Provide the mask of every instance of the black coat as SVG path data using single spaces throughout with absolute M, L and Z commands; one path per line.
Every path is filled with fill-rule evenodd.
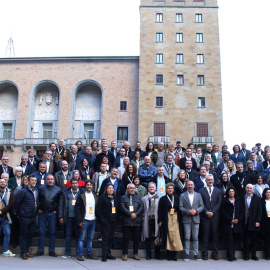
M 244 208 L 243 201 L 241 197 L 236 197 L 234 205 L 230 202 L 229 198 L 223 198 L 221 205 L 220 212 L 222 223 L 221 221 L 222 227 L 222 232 L 225 233 L 231 233 L 232 229 L 231 227 L 231 223 L 233 219 L 234 207 L 235 209 L 235 215 L 234 219 L 238 219 L 238 224 L 234 224 L 234 232 L 237 233 L 242 234 L 243 232 L 243 225 L 242 227 L 244 216 Z
M 150 181 L 151 182 L 155 183 L 157 187 L 157 182 L 158 174 L 157 174 L 151 178 Z M 168 177 L 164 175 L 165 185 L 170 182 L 172 181 L 168 178 Z
M 256 181 L 258 174 L 259 173 L 255 170 L 251 171 L 247 170 L 249 171 L 244 172 L 249 176 L 251 184 L 254 185 L 257 183 Z
M 117 179 L 116 181 L 118 182 L 117 190 L 115 190 L 115 194 L 118 199 L 119 201 L 121 197 L 122 196 L 124 195 L 126 190 L 123 182 L 121 179 Z M 105 188 L 107 184 L 111 183 L 110 177 L 108 178 L 107 178 L 102 182 L 99 192 L 99 193 L 101 196 L 104 192 Z
M 9 179 L 14 177 L 15 176 L 13 170 L 13 168 L 9 166 L 7 166 L 8 168 Z M 5 172 L 3 168 L 3 165 L 0 165 L 0 174 L 1 176 L 3 172 L 4 173 Z
M 237 191 L 237 196 L 244 196 L 245 194 L 245 188 L 247 184 L 251 183 L 250 175 L 245 173 L 244 178 L 239 180 L 237 174 L 232 175 L 230 179 L 230 182 L 234 187 Z M 243 186 L 242 188 L 241 182 L 243 179 Z
M 186 159 L 187 161 L 186 157 L 184 157 L 180 159 L 180 169 L 186 170 L 184 169 L 186 169 L 185 165 Z M 197 163 L 195 159 L 193 158 L 191 158 L 192 164 L 192 170 L 197 170 Z
M 96 208 L 96 215 L 98 219 L 102 222 L 106 222 L 117 221 L 117 219 L 120 214 L 120 206 L 119 201 L 115 195 L 113 198 L 114 202 L 114 206 L 116 211 L 115 213 L 112 213 L 112 202 L 111 198 L 104 194 L 99 197 Z
M 174 194 L 176 194 L 179 198 L 180 196 L 180 195 L 186 191 L 187 191 L 187 183 L 184 184 L 184 186 L 180 184 L 176 181 L 176 178 L 173 182 L 175 186 L 174 189 Z
M 162 196 L 159 201 L 158 212 L 158 223 L 162 222 L 162 225 L 160 229 L 161 230 L 162 238 L 162 247 L 166 247 L 168 230 L 168 214 L 170 211 L 172 207 L 171 203 L 168 199 L 166 194 L 165 196 Z M 178 196 L 174 194 L 174 206 L 175 212 L 177 212 L 179 225 L 179 229 L 180 231 L 181 223 L 181 214 L 179 208 L 179 198 Z
M 38 171 L 39 169 L 40 158 L 38 156 L 34 155 L 33 165 L 30 161 L 31 160 L 27 161 L 35 167 L 35 171 Z M 28 157 L 29 159 L 29 156 Z
M 268 236 L 269 238 L 270 232 L 270 217 L 267 216 L 266 203 L 265 199 L 261 199 L 262 208 L 262 212 L 261 227 L 261 233 L 263 237 L 267 237 Z
M 194 170 L 192 170 L 189 172 L 188 173 L 186 169 L 186 173 L 188 180 L 192 180 L 192 181 L 198 176 L 198 172 Z
M 141 199 L 138 195 L 131 195 L 125 194 L 127 195 L 122 196 L 120 202 L 120 206 L 123 218 L 123 226 L 141 226 L 143 209 L 143 203 Z M 132 201 L 132 203 L 134 210 L 135 211 L 131 212 L 129 211 L 130 201 L 130 196 L 133 196 Z M 130 218 L 132 214 L 134 212 L 137 216 L 138 217 L 132 220 Z
M 260 229 L 260 228 L 255 226 L 255 223 L 261 223 L 262 213 L 262 208 L 261 199 L 257 196 L 254 194 L 253 194 L 250 205 L 249 210 L 249 214 L 247 219 L 247 212 L 246 207 L 247 209 L 246 202 L 246 198 L 244 195 L 243 198 L 244 207 L 245 221 L 244 219 L 245 226 L 248 226 L 248 230 L 251 231 L 259 231 Z
M 112 166 L 113 166 L 115 158 L 113 154 L 109 152 L 106 154 L 105 154 L 103 152 L 99 153 L 96 157 L 96 159 L 94 163 L 94 170 L 97 171 L 100 169 L 100 165 L 102 161 L 102 159 L 105 155 L 108 159 L 111 167 Z

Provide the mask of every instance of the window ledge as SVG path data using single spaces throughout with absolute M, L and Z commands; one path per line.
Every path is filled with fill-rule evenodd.
M 164 106 L 155 106 L 155 108 L 164 108 Z
M 206 108 L 206 106 L 202 107 L 204 106 L 198 107 L 200 106 L 196 107 L 202 109 Z
M 119 110 L 119 112 L 127 112 L 127 110 Z

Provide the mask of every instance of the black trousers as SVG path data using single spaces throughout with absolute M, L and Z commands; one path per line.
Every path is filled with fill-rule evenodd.
M 252 256 L 256 256 L 257 242 L 257 238 L 258 232 L 256 231 L 252 231 L 248 230 L 248 226 L 246 224 L 244 231 L 243 238 L 243 242 L 244 256 L 249 256 L 249 252 L 251 248 Z
M 150 219 L 149 222 L 149 237 L 147 238 L 145 238 L 145 244 L 147 256 L 151 258 L 151 247 L 152 243 L 155 239 L 155 219 Z M 160 247 L 155 246 L 155 257 L 158 258 L 160 257 Z
M 238 240 L 240 240 L 240 235 L 235 233 L 234 232 L 233 228 L 230 233 L 224 233 L 225 240 L 227 249 L 227 258 L 229 259 L 233 259 L 235 256 L 235 246 Z
M 15 215 L 11 215 L 12 223 L 10 226 L 11 228 L 11 241 L 14 245 L 19 243 L 20 231 L 20 225 L 19 218 Z
M 21 217 L 19 218 L 20 226 L 20 244 L 21 254 L 25 254 L 29 252 L 29 247 L 31 246 L 32 238 L 34 237 L 36 225 L 36 218 Z
M 101 222 L 101 227 L 102 245 L 102 258 L 106 258 L 111 252 L 111 249 L 113 245 L 114 239 L 114 234 L 117 221 L 105 221 Z
M 268 233 L 267 236 L 265 238 L 265 243 L 264 241 L 265 249 L 265 257 L 268 258 L 270 257 L 270 236 Z
M 128 254 L 128 245 L 130 240 L 134 241 L 133 242 L 133 254 L 138 254 L 138 250 L 139 244 L 141 227 L 139 226 L 123 226 L 123 254 Z
M 212 234 L 213 242 L 213 255 L 218 255 L 219 238 L 218 234 L 219 228 L 219 221 L 217 220 L 208 219 L 204 220 L 201 220 L 201 224 L 200 222 L 202 237 L 201 236 L 202 242 L 202 250 L 203 256 L 207 256 L 208 254 L 208 246 L 210 234 Z

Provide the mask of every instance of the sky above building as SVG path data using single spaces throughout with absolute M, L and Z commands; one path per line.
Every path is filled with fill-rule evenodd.
M 105 0 L 101 1 L 87 0 L 68 1 L 59 0 L 55 1 L 49 0 L 45 1 L 31 0 L 11 0 L 7 1 L 0 1 L 0 57 L 9 57 L 9 51 L 6 52 L 9 38 L 12 36 L 16 57 L 78 56 L 139 56 L 140 22 L 140 14 L 139 10 L 140 0 Z M 268 123 L 270 93 L 268 83 L 268 65 L 270 58 L 268 51 L 269 43 L 269 15 L 270 1 L 264 0 L 253 1 L 249 0 L 219 0 L 219 17 L 223 103 L 224 131 L 224 139 L 230 148 L 235 144 L 239 144 L 244 140 L 250 149 L 256 142 L 261 142 L 263 146 L 270 143 L 268 133 L 270 129 Z

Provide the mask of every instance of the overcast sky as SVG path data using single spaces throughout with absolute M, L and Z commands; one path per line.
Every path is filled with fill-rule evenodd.
M 139 33 L 140 27 L 139 8 L 140 0 L 104 0 L 100 1 L 88 0 L 66 1 L 60 0 L 48 1 L 32 0 L 10 0 L 6 1 L 0 0 L 0 57 L 5 57 L 8 40 L 12 34 L 16 57 L 61 56 L 139 56 Z M 249 149 L 256 143 L 260 141 L 263 145 L 270 144 L 270 139 L 268 134 L 270 130 L 268 122 L 270 93 L 268 84 L 270 56 L 268 51 L 269 45 L 269 20 L 270 0 L 219 0 L 219 12 L 222 79 L 224 123 L 224 138 L 230 149 L 234 144 L 246 141 Z

